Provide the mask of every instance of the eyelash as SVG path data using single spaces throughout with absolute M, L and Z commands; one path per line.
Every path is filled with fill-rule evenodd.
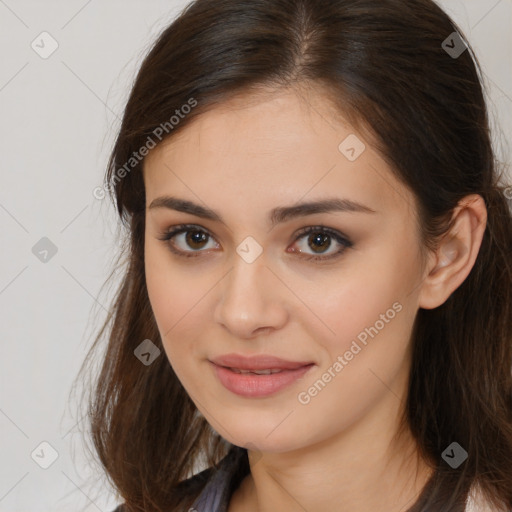
M 301 229 L 297 234 L 294 243 L 308 235 L 313 233 L 317 234 L 319 233 L 328 235 L 336 240 L 343 248 L 328 256 L 303 255 L 300 251 L 296 251 L 302 259 L 309 261 L 318 261 L 320 262 L 330 260 L 339 257 L 344 253 L 346 249 L 350 248 L 354 245 L 350 240 L 336 231 L 324 226 L 312 226 Z M 172 238 L 179 234 L 191 231 L 196 231 L 201 232 L 214 239 L 206 230 L 195 225 L 183 224 L 174 227 L 162 233 L 158 239 L 166 243 L 166 244 L 173 253 L 181 257 L 188 258 L 201 256 L 201 252 L 207 252 L 201 250 L 186 252 L 177 249 L 170 243 Z

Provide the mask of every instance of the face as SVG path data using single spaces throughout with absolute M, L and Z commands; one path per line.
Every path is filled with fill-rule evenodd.
M 376 413 L 389 418 L 389 404 L 404 394 L 410 362 L 410 337 L 417 309 L 422 273 L 415 201 L 411 193 L 401 185 L 369 142 L 340 116 L 333 117 L 333 108 L 319 92 L 298 95 L 289 89 L 265 96 L 234 99 L 199 117 L 172 138 L 153 149 L 144 163 L 146 202 L 145 268 L 149 297 L 168 360 L 189 395 L 211 426 L 228 441 L 243 447 L 250 443 L 261 451 L 278 452 L 304 448 L 337 436 Z M 313 363 L 284 387 L 265 395 L 241 395 L 223 385 L 211 360 L 232 353 L 244 356 L 271 355 L 288 361 Z M 296 209 L 271 217 L 274 210 L 327 200 L 334 200 L 346 208 Z M 214 212 L 217 218 L 207 218 L 199 212 L 161 199 L 168 197 L 186 201 Z M 251 375 L 256 389 L 262 386 L 259 375 Z M 183 231 L 172 234 L 173 229 L 184 226 Z

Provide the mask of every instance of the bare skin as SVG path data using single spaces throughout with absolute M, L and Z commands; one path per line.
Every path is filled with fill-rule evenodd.
M 188 394 L 214 429 L 232 444 L 250 447 L 251 474 L 242 482 L 230 501 L 229 512 L 269 512 L 273 511 L 404 512 L 414 503 L 431 474 L 429 464 L 417 457 L 417 447 L 409 432 L 396 439 L 399 416 L 406 398 L 413 322 L 419 308 L 434 308 L 442 304 L 470 273 L 480 246 L 486 222 L 485 204 L 480 196 L 468 196 L 455 211 L 456 224 L 437 251 L 421 259 L 415 197 L 396 178 L 369 141 L 340 117 L 320 94 L 282 90 L 262 98 L 236 98 L 199 117 L 175 136 L 153 150 L 145 160 L 146 215 L 145 260 L 148 292 L 167 357 Z M 232 393 L 220 383 L 208 360 L 232 352 L 245 355 L 268 354 L 295 361 L 312 361 L 316 365 L 306 377 L 270 396 L 250 399 Z M 359 202 L 375 212 L 325 212 L 289 219 L 272 227 L 267 219 L 272 208 L 334 197 Z M 352 245 L 325 262 L 305 260 L 307 256 L 333 256 L 343 247 L 331 236 L 329 248 L 316 249 L 310 235 L 296 236 L 301 228 L 322 225 L 348 238 Z M 152 201 L 164 195 L 185 199 L 216 211 L 223 222 L 165 208 L 151 208 Z M 203 246 L 187 244 L 186 232 L 164 242 L 159 239 L 166 230 L 180 224 L 192 224 L 191 229 L 209 234 Z M 333 363 L 372 327 L 377 330 L 345 365 L 333 376 Z M 367 146 L 355 161 L 350 161 L 337 147 L 353 133 Z M 251 264 L 242 258 L 235 249 L 250 235 L 263 251 Z M 307 392 L 330 369 L 331 379 L 320 392 Z M 196 255 L 188 258 L 171 252 L 170 245 L 182 253 Z

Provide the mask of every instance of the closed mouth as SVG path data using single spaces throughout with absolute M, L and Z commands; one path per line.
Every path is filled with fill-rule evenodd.
M 250 370 L 244 369 L 240 369 L 232 367 L 223 367 L 239 374 L 248 374 L 263 375 L 267 375 L 285 372 L 291 372 L 299 370 L 311 366 L 315 363 L 313 363 L 292 369 L 276 368 L 263 369 L 259 370 L 255 369 Z

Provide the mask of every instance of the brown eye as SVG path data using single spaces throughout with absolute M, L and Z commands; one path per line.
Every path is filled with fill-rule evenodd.
M 298 249 L 292 249 L 290 252 L 301 254 L 301 258 L 308 260 L 317 260 L 319 261 L 331 259 L 339 256 L 348 248 L 352 247 L 353 243 L 347 238 L 338 232 L 329 228 L 322 226 L 314 226 L 305 228 L 299 233 L 295 240 L 296 245 L 298 241 L 302 241 Z M 200 256 L 206 251 L 201 249 L 217 249 L 219 245 L 214 243 L 213 247 L 208 247 L 208 243 L 215 240 L 206 230 L 192 225 L 179 225 L 164 233 L 159 239 L 166 242 L 169 248 L 173 253 L 183 257 L 193 257 Z M 326 253 L 332 246 L 335 250 L 330 253 Z M 336 250 L 336 243 L 339 247 Z M 312 254 L 306 251 L 311 250 Z
M 318 233 L 313 235 L 309 235 L 307 240 L 308 246 L 312 248 L 315 251 L 322 252 L 328 249 L 331 245 L 330 236 L 323 233 Z
M 186 231 L 185 241 L 191 248 L 196 249 L 200 249 L 204 247 L 204 243 L 208 241 L 208 235 L 202 231 L 196 230 Z
M 207 246 L 208 242 L 212 239 L 211 235 L 204 230 L 194 226 L 186 225 L 180 225 L 161 235 L 159 239 L 166 242 L 170 250 L 179 256 L 190 257 L 200 256 L 204 248 L 212 248 Z
M 305 255 L 304 258 L 308 260 L 327 260 L 339 256 L 348 248 L 353 246 L 352 242 L 338 232 L 322 226 L 307 227 L 299 233 L 296 239 L 296 243 L 300 240 L 304 239 L 298 250 L 295 249 L 290 252 L 297 252 Z M 340 247 L 329 254 L 324 255 L 333 245 L 333 239 Z M 313 254 L 307 252 L 308 248 Z

